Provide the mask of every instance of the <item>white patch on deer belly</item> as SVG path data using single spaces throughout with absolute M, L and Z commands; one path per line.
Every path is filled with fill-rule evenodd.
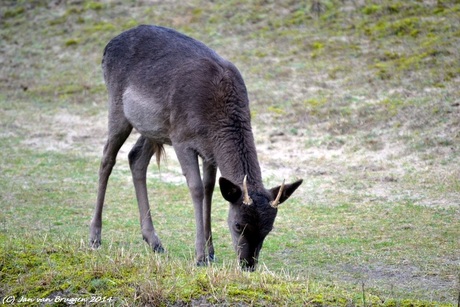
M 129 86 L 123 95 L 123 108 L 125 116 L 132 125 L 139 133 L 152 140 L 160 143 L 171 144 L 168 132 L 169 130 L 169 112 L 163 108 L 161 104 L 156 102 L 153 97 L 148 97 Z

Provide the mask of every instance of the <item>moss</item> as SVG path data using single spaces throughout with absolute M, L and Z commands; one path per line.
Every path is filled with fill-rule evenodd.
M 191 22 L 193 23 L 200 22 L 202 20 L 203 14 L 203 9 L 201 8 L 193 8 L 190 13 L 191 17 Z
M 129 29 L 134 27 L 138 25 L 139 24 L 138 20 L 132 19 L 127 20 L 123 25 L 124 30 L 125 29 Z
M 79 41 L 78 39 L 69 39 L 65 41 L 65 46 L 67 46 L 67 47 L 76 45 L 80 42 Z
M 383 106 L 385 110 L 385 112 L 388 112 L 390 116 L 392 116 L 396 115 L 404 104 L 404 103 L 402 100 L 396 99 L 385 98 L 378 103 Z
M 311 19 L 305 8 L 300 8 L 296 10 L 293 13 L 285 19 L 284 20 L 284 26 L 291 26 L 296 25 L 294 26 L 304 25 L 307 21 Z
M 366 35 L 367 33 L 371 37 L 374 33 L 381 37 L 391 36 L 395 35 L 396 36 L 408 36 L 415 37 L 419 34 L 420 30 L 420 22 L 419 18 L 415 17 L 409 17 L 398 20 L 394 21 L 388 20 L 382 20 L 376 23 L 376 25 L 366 30 Z
M 322 55 L 323 51 L 325 47 L 325 45 L 323 42 L 319 41 L 315 41 L 311 46 L 311 47 L 313 50 L 310 54 L 311 58 L 315 59 L 316 58 L 321 55 Z
M 254 55 L 259 58 L 263 58 L 268 56 L 268 53 L 265 51 L 259 50 L 255 50 Z
M 64 15 L 62 16 L 61 16 L 49 21 L 49 25 L 52 26 L 60 25 L 65 23 L 68 19 L 68 17 Z
M 284 115 L 286 113 L 285 110 L 278 106 L 269 106 L 268 108 L 268 112 L 269 111 L 275 114 L 280 115 Z
M 404 71 L 411 70 L 418 70 L 422 64 L 422 62 L 426 60 L 428 58 L 429 54 L 425 52 L 422 52 L 422 53 L 410 55 L 406 57 L 402 57 L 396 60 L 395 64 L 398 70 Z
M 209 291 L 212 287 L 209 280 L 208 275 L 205 273 L 207 272 L 200 272 L 193 278 L 193 282 L 197 287 L 200 291 L 205 291 L 203 292 Z
M 234 285 L 229 285 L 227 291 L 227 295 L 233 299 L 231 300 L 237 301 L 241 301 L 248 302 L 255 301 L 259 302 L 267 300 L 267 301 L 271 298 L 264 293 L 262 293 L 256 288 L 252 289 L 248 287 L 245 285 L 240 285 L 232 284 Z
M 321 98 L 312 98 L 305 100 L 304 101 L 304 106 L 308 108 L 317 109 L 323 106 L 327 103 L 327 98 L 323 97 Z
M 17 16 L 21 15 L 25 12 L 25 8 L 21 6 L 18 6 L 18 7 L 8 10 L 7 9 L 3 15 L 3 16 L 5 19 L 17 17 Z
M 420 50 L 419 52 L 411 54 L 401 54 L 385 51 L 383 55 L 374 63 L 373 67 L 376 71 L 376 74 L 380 79 L 385 80 L 399 78 L 404 74 L 419 70 L 423 68 L 436 67 L 438 51 L 436 50 Z
M 381 11 L 382 7 L 380 5 L 372 4 L 367 6 L 366 6 L 361 9 L 361 12 L 366 15 L 373 15 L 378 12 Z
M 86 1 L 84 5 L 84 8 L 87 10 L 94 10 L 98 11 L 103 9 L 104 7 L 104 5 L 102 3 L 93 1 Z
M 78 93 L 83 91 L 86 89 L 80 84 L 67 84 L 63 85 L 57 89 L 59 94 L 61 95 L 72 94 Z
M 108 290 L 111 286 L 116 286 L 116 282 L 108 278 L 95 278 L 90 281 L 88 287 L 88 291 L 91 293 L 100 293 L 100 292 Z
M 71 16 L 80 14 L 84 12 L 84 8 L 83 8 L 80 6 L 73 6 L 66 10 L 64 16 L 69 17 Z
M 414 37 L 418 36 L 420 32 L 420 19 L 417 17 L 408 17 L 410 18 L 405 18 L 392 24 L 391 23 L 390 32 L 391 34 L 391 32 L 398 36 L 404 36 L 408 35 Z
M 116 30 L 116 26 L 111 23 L 107 22 L 99 22 L 92 25 L 88 25 L 85 29 L 85 32 L 92 34 L 93 33 L 104 32 L 108 32 Z
M 324 45 L 325 46 L 323 42 L 317 41 L 316 41 L 312 44 L 312 48 L 315 50 L 320 50 L 324 49 Z
M 392 75 L 390 65 L 389 65 L 386 63 L 382 62 L 378 62 L 373 65 L 373 67 L 376 71 L 376 75 L 379 79 L 383 80 L 387 80 L 392 78 Z

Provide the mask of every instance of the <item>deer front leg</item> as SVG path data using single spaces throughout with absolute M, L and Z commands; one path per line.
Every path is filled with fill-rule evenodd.
M 109 120 L 109 135 L 103 151 L 103 155 L 99 170 L 99 178 L 97 199 L 92 220 L 90 224 L 90 247 L 94 248 L 98 248 L 101 244 L 102 217 L 102 213 L 106 192 L 109 177 L 116 162 L 116 157 L 119 150 L 129 135 L 133 127 L 127 122 L 122 120 L 116 125 Z
M 215 255 L 212 238 L 211 221 L 211 209 L 212 197 L 215 185 L 216 177 L 216 173 L 217 169 L 215 165 L 207 161 L 203 161 L 203 182 L 204 188 L 203 211 L 203 216 L 204 230 L 205 236 L 208 255 L 208 260 L 212 262 L 215 260 Z
M 187 183 L 194 207 L 196 227 L 196 234 L 195 249 L 197 264 L 199 266 L 207 264 L 205 253 L 206 240 L 205 236 L 203 218 L 203 203 L 204 193 L 203 184 L 201 179 L 198 161 L 198 157 L 195 151 L 181 144 L 173 144 L 174 148 L 182 169 L 183 174 L 186 178 Z
M 154 153 L 154 144 L 149 140 L 142 136 L 141 136 L 133 147 L 128 156 L 134 185 L 139 209 L 141 229 L 143 238 L 151 247 L 156 252 L 164 252 L 161 242 L 156 233 L 152 221 L 146 183 L 147 169 L 152 156 Z

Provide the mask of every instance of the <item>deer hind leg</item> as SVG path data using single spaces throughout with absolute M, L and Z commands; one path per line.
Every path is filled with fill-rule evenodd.
M 203 182 L 204 188 L 203 211 L 204 233 L 205 234 L 206 244 L 208 255 L 208 260 L 214 263 L 215 259 L 215 255 L 213 243 L 212 239 L 211 220 L 211 209 L 212 197 L 215 185 L 217 169 L 215 165 L 207 161 L 203 161 Z
M 128 156 L 134 185 L 139 209 L 141 229 L 143 238 L 151 247 L 156 252 L 164 252 L 161 242 L 155 231 L 152 221 L 146 183 L 147 169 L 152 156 L 155 152 L 155 146 L 158 146 L 150 140 L 142 136 L 141 135 L 133 147 Z
M 109 132 L 107 141 L 104 147 L 102 160 L 100 165 L 99 174 L 98 193 L 93 217 L 90 226 L 90 246 L 97 249 L 101 244 L 102 214 L 103 206 L 109 177 L 116 162 L 116 157 L 119 150 L 128 137 L 132 130 L 132 126 L 124 119 L 115 122 L 109 120 Z

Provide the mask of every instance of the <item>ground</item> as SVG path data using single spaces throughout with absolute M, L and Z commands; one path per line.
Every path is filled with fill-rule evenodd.
M 123 30 L 140 23 L 155 23 L 175 28 L 205 42 L 234 63 L 241 71 L 249 91 L 254 134 L 265 185 L 269 187 L 303 177 L 304 183 L 288 203 L 283 204 L 273 232 L 268 238 L 262 254 L 262 277 L 241 280 L 226 271 L 208 271 L 201 294 L 188 294 L 195 303 L 241 291 L 246 304 L 251 304 L 251 295 L 264 295 L 247 291 L 256 283 L 261 293 L 278 293 L 265 273 L 295 285 L 288 291 L 301 292 L 296 285 L 316 281 L 326 289 L 336 289 L 333 295 L 352 288 L 351 304 L 361 304 L 356 293 L 371 293 L 383 301 L 411 299 L 437 303 L 455 304 L 459 291 L 460 220 L 459 147 L 460 135 L 459 4 L 455 1 L 313 1 L 320 7 L 312 6 L 313 2 L 235 1 L 208 3 L 198 1 L 182 4 L 171 2 L 121 4 L 109 1 L 4 2 L 1 6 L 0 104 L 2 160 L 1 164 L 2 240 L 12 252 L 39 257 L 32 252 L 49 240 L 59 247 L 45 247 L 49 267 L 43 272 L 10 274 L 6 257 L 2 259 L 3 297 L 21 283 L 30 292 L 37 279 L 44 292 L 67 293 L 69 274 L 57 279 L 54 286 L 51 276 L 61 276 L 53 269 L 54 257 L 64 254 L 63 241 L 84 258 L 89 257 L 78 241 L 85 241 L 95 193 L 98 165 L 107 133 L 106 94 L 100 68 L 101 51 L 109 39 Z M 169 148 L 159 171 L 152 162 L 149 173 L 149 184 L 156 214 L 156 224 L 169 247 L 169 257 L 179 257 L 180 274 L 193 276 L 184 283 L 203 285 L 200 273 L 182 264 L 193 258 L 193 220 L 188 218 L 191 207 L 174 152 Z M 127 156 L 137 136 L 135 131 L 120 152 L 109 192 L 104 236 L 111 244 L 106 253 L 107 262 L 124 263 L 124 269 L 139 269 L 131 259 L 150 261 L 140 240 Z M 221 262 L 233 256 L 225 223 L 226 206 L 216 190 L 214 219 Z M 134 274 L 109 269 L 104 273 L 90 260 L 91 285 L 72 290 L 76 293 L 113 290 L 102 280 L 118 280 Z M 182 290 L 166 284 L 150 282 L 129 283 L 147 301 L 161 292 L 165 299 L 184 301 Z M 22 263 L 20 257 L 11 267 L 18 269 L 34 265 Z M 175 227 L 181 232 L 178 240 L 166 230 Z M 242 282 L 248 289 L 233 288 L 231 282 Z M 31 248 L 16 247 L 30 239 Z M 127 249 L 132 258 L 119 256 Z M 172 272 L 159 270 L 171 280 Z M 156 260 L 163 265 L 172 259 Z

